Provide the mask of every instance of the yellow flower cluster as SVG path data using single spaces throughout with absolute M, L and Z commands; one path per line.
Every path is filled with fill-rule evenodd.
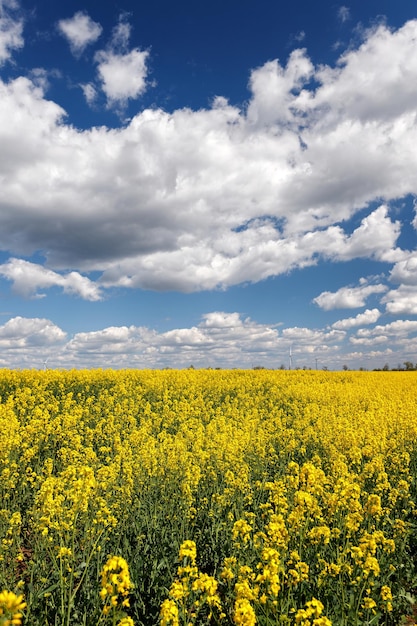
M 100 596 L 104 602 L 109 598 L 110 606 L 116 606 L 119 604 L 128 607 L 129 605 L 128 595 L 133 587 L 130 577 L 127 563 L 124 558 L 117 556 L 111 556 L 102 568 L 101 577 L 101 586 Z

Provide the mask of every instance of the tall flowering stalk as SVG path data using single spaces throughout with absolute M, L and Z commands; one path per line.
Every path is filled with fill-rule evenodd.
M 128 565 L 125 559 L 119 556 L 110 556 L 102 569 L 101 576 L 101 587 L 100 596 L 104 605 L 98 623 L 99 625 L 106 617 L 110 618 L 112 626 L 133 626 L 133 620 L 126 614 L 125 609 L 130 607 L 129 599 L 129 595 L 134 586 L 131 581 L 129 572 Z

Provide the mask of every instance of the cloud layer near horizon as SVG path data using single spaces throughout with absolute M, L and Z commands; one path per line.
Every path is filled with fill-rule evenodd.
M 304 49 L 295 50 L 284 65 L 275 59 L 252 71 L 249 78 L 250 98 L 245 108 L 232 107 L 222 95 L 216 98 L 210 108 L 199 110 L 183 109 L 170 112 L 145 108 L 120 128 L 99 127 L 81 131 L 66 123 L 65 112 L 25 75 L 0 84 L 0 247 L 15 256 L 31 257 L 35 252 L 45 256 L 49 271 L 101 272 L 100 288 L 118 286 L 189 292 L 229 286 L 259 280 L 317 263 L 320 258 L 336 261 L 367 258 L 393 263 L 392 279 L 417 283 L 416 256 L 395 246 L 402 226 L 390 214 L 389 201 L 417 193 L 417 129 L 415 107 L 417 59 L 414 53 L 417 24 L 415 19 L 394 32 L 382 25 L 365 33 L 362 45 L 343 54 L 335 67 L 314 66 Z M 120 22 L 106 51 L 97 52 L 102 86 L 109 101 L 138 96 L 145 87 L 146 54 L 128 48 L 129 28 Z M 119 70 L 117 84 L 103 71 L 121 56 L 137 66 L 135 94 L 123 91 L 129 79 Z M 99 37 L 99 27 L 82 13 L 83 29 L 77 40 L 67 20 L 61 28 L 79 50 Z M 0 49 L 9 50 L 21 44 L 10 36 L 20 23 L 8 17 L 8 28 L 0 37 Z M 20 259 L 11 259 L 1 270 L 23 292 L 16 265 Z M 368 206 L 369 212 L 351 233 L 344 222 Z M 91 299 L 94 292 L 75 287 L 74 292 Z M 378 208 L 372 204 L 384 197 Z
M 324 329 L 311 329 L 303 327 L 281 328 L 259 323 L 236 313 L 214 311 L 203 315 L 199 324 L 188 328 L 178 328 L 163 332 L 141 326 L 112 326 L 96 331 L 77 333 L 71 338 L 58 326 L 48 319 L 15 317 L 0 326 L 1 367 L 29 367 L 78 368 L 82 367 L 143 368 L 174 367 L 235 367 L 237 362 L 242 369 L 260 366 L 275 368 L 283 367 L 341 369 L 342 365 L 352 359 L 360 360 L 363 367 L 381 366 L 399 354 L 406 355 L 413 354 L 417 349 L 417 321 L 401 320 L 369 328 L 358 328 L 349 336 L 346 331 L 361 325 L 373 324 L 379 317 L 378 309 L 374 309 Z M 350 352 L 341 353 L 340 346 L 346 340 L 352 347 Z M 396 360 L 391 366 L 397 366 Z

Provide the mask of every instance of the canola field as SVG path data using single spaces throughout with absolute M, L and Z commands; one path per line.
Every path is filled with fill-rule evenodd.
M 413 602 L 417 587 L 416 569 L 417 372 L 232 371 L 191 370 L 0 371 L 0 625 L 42 626 L 190 626 L 211 624 L 229 626 L 337 626 L 414 624 Z

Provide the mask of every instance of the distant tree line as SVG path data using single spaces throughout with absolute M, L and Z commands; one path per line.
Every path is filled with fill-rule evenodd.
M 395 368 L 391 368 L 391 370 L 390 369 L 389 365 L 387 363 L 381 368 L 374 368 L 374 371 L 412 371 L 417 371 L 417 363 L 415 364 L 414 364 L 410 361 L 404 361 L 402 365 L 400 364 Z

